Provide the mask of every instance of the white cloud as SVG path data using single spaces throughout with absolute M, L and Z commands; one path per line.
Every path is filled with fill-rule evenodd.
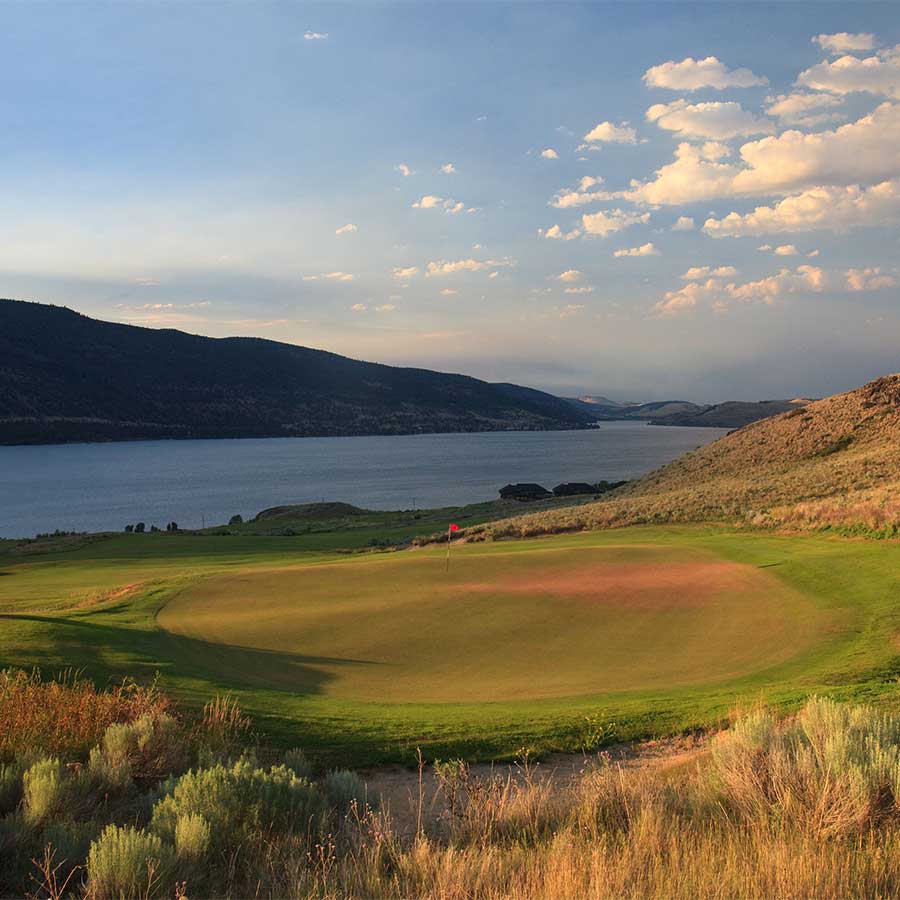
M 571 269 L 565 271 L 556 277 L 558 281 L 571 282 L 579 280 L 583 277 L 583 273 L 579 270 Z
M 561 189 L 550 202 L 552 206 L 563 209 L 576 207 L 598 201 L 611 199 L 612 195 L 606 191 L 590 190 L 603 182 L 602 178 L 591 176 L 585 176 L 580 179 L 578 187 L 571 189 Z
M 640 246 L 628 249 L 622 249 L 614 251 L 613 256 L 617 258 L 624 257 L 637 257 L 656 256 L 661 255 L 659 251 L 651 241 Z
M 465 204 L 459 201 L 449 200 L 444 202 L 444 208 L 447 213 L 454 215 L 461 213 L 465 210 Z
M 440 295 L 445 296 L 452 296 L 458 294 L 457 290 L 449 288 L 445 288 L 440 291 Z
M 440 207 L 443 203 L 443 198 L 433 195 L 425 195 L 411 205 L 413 208 L 422 209 L 430 209 Z
M 379 313 L 392 312 L 396 310 L 396 306 L 394 304 L 386 303 L 375 307 L 375 311 Z
M 647 223 L 651 217 L 649 213 L 640 214 L 620 209 L 614 209 L 591 214 L 586 214 L 581 217 L 585 235 L 594 235 L 604 237 L 635 224 Z
M 815 249 L 808 253 L 807 252 L 807 257 L 810 258 L 814 258 L 819 256 L 820 255 L 820 251 L 819 249 Z
M 456 174 L 457 170 L 453 163 L 448 163 L 440 166 L 440 171 L 444 174 Z
M 426 269 L 426 277 L 441 275 L 453 274 L 463 271 L 479 271 L 489 268 L 495 268 L 501 266 L 512 266 L 515 262 L 510 259 L 493 259 L 483 261 L 470 258 L 454 261 L 433 261 L 428 263 Z
M 333 271 L 335 272 L 324 273 L 316 275 L 311 275 L 303 276 L 303 281 L 316 281 L 322 279 L 342 281 L 345 282 L 352 281 L 355 277 L 351 274 L 345 273 L 341 271 Z
M 844 231 L 859 227 L 883 226 L 900 222 L 900 177 L 865 188 L 855 185 L 844 187 L 816 187 L 785 199 L 772 206 L 759 206 L 753 212 L 743 215 L 733 212 L 721 220 L 709 218 L 702 229 L 712 237 L 741 236 L 822 230 Z
M 341 235 L 356 232 L 358 231 L 358 227 L 355 224 L 349 223 L 335 230 L 335 235 Z
M 584 286 L 572 287 L 568 287 L 564 289 L 564 294 L 585 294 L 592 293 L 594 289 L 592 286 Z
M 409 167 L 409 166 L 403 163 L 401 163 L 393 167 L 404 177 L 408 177 L 416 173 Z
M 635 129 L 624 122 L 617 126 L 611 122 L 605 121 L 596 125 L 591 131 L 584 135 L 583 141 L 590 143 L 599 142 L 633 144 L 637 142 Z
M 366 304 L 360 303 L 355 303 L 351 308 L 352 311 L 357 312 L 366 312 L 367 308 Z
M 797 255 L 799 252 L 794 244 L 786 244 L 775 247 L 773 251 L 775 255 L 786 256 Z
M 845 274 L 847 288 L 853 292 L 873 291 L 896 286 L 899 282 L 895 275 L 885 272 L 879 267 L 856 269 L 850 268 Z
M 325 40 L 329 37 L 328 33 L 320 32 L 316 32 L 308 30 L 304 34 L 304 39 L 308 41 L 316 41 Z
M 419 271 L 418 267 L 414 266 L 407 267 L 395 267 L 392 271 L 392 278 L 399 280 L 407 280 L 415 276 Z
M 769 115 L 778 117 L 783 123 L 811 127 L 830 121 L 842 118 L 840 113 L 820 112 L 840 105 L 844 102 L 841 97 L 826 93 L 812 93 L 797 91 L 791 93 L 768 97 L 766 110 Z
M 704 266 L 700 267 L 691 267 L 680 277 L 687 281 L 699 281 L 710 277 L 723 278 L 733 278 L 738 274 L 738 270 L 731 266 L 723 266 L 717 267 Z
M 773 250 L 772 246 L 768 244 L 764 244 L 757 247 L 757 251 L 763 252 L 767 252 Z
M 693 217 L 684 216 L 680 216 L 672 226 L 672 231 L 692 231 L 695 227 L 695 223 Z
M 682 98 L 667 104 L 655 104 L 646 111 L 646 119 L 657 124 L 661 128 L 674 132 L 681 137 L 725 140 L 735 137 L 774 132 L 773 122 L 761 118 L 746 110 L 738 102 L 707 102 L 692 104 Z
M 542 151 L 540 155 L 542 158 L 547 159 L 556 160 L 560 158 L 557 151 L 551 148 L 547 148 Z
M 702 304 L 707 304 L 717 311 L 725 309 L 733 302 L 759 302 L 771 306 L 781 297 L 788 294 L 819 293 L 826 287 L 826 277 L 822 269 L 807 265 L 801 265 L 794 270 L 782 269 L 775 275 L 742 284 L 722 280 L 731 276 L 731 267 L 722 267 L 722 271 L 730 273 L 721 277 L 711 277 L 706 280 L 693 280 L 678 289 L 666 292 L 663 299 L 656 304 L 654 310 L 657 315 L 668 316 L 691 310 Z M 698 279 L 702 279 L 705 267 L 687 271 L 683 277 L 696 272 Z
M 576 227 L 567 232 L 563 232 L 559 225 L 556 224 L 545 230 L 539 229 L 538 234 L 543 237 L 550 239 L 568 241 L 580 237 L 582 233 L 580 229 Z
M 494 280 L 498 277 L 500 273 L 496 271 L 489 273 L 488 277 L 490 280 Z
M 816 43 L 823 49 L 835 53 L 839 53 L 870 50 L 874 48 L 874 35 L 870 33 L 853 33 L 841 32 L 832 34 L 819 34 L 811 39 L 812 43 Z
M 730 70 L 713 55 L 704 59 L 686 58 L 680 62 L 669 61 L 648 69 L 642 79 L 648 86 L 691 91 L 706 87 L 721 89 L 732 87 L 750 87 L 768 84 L 767 79 L 756 75 L 748 69 L 744 68 Z
M 863 59 L 848 55 L 842 56 L 832 61 L 823 61 L 800 73 L 797 79 L 797 84 L 815 90 L 841 95 L 856 92 L 865 92 L 900 99 L 900 45 L 891 50 Z
M 739 151 L 744 166 L 718 161 L 730 153 L 724 144 L 709 142 L 700 147 L 685 143 L 678 144 L 674 161 L 657 170 L 655 179 L 644 184 L 636 183 L 623 196 L 636 202 L 663 205 L 684 203 L 721 197 L 784 194 L 820 185 L 841 185 L 878 182 L 897 175 L 900 140 L 900 106 L 886 101 L 871 114 L 832 130 L 809 134 L 794 130 L 743 144 Z

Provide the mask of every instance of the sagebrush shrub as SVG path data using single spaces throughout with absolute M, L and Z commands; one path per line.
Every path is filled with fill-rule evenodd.
M 351 809 L 355 805 L 360 814 L 364 813 L 367 805 L 374 809 L 377 805 L 374 799 L 368 796 L 367 786 L 356 773 L 345 770 L 339 770 L 328 773 L 322 781 L 322 786 L 330 806 L 341 816 L 346 815 Z
M 185 741 L 176 720 L 167 713 L 157 716 L 145 715 L 130 723 L 116 723 L 109 726 L 104 734 L 100 747 L 92 751 L 89 764 L 90 769 L 115 784 L 128 782 L 132 780 L 141 781 L 154 780 L 182 771 L 186 758 Z
M 46 758 L 37 762 L 24 772 L 22 781 L 25 819 L 30 824 L 39 824 L 52 818 L 63 817 L 67 811 L 68 788 L 65 770 L 58 758 Z
M 164 843 L 158 836 L 130 826 L 109 825 L 91 845 L 87 861 L 87 880 L 88 894 L 92 900 L 125 900 L 131 898 L 168 895 L 174 871 L 174 853 L 171 847 Z
M 180 861 L 195 862 L 200 860 L 207 854 L 210 844 L 211 832 L 209 824 L 202 815 L 194 813 L 180 815 L 177 819 L 175 826 L 175 843 L 176 855 Z
M 283 759 L 284 764 L 294 772 L 297 777 L 302 778 L 311 779 L 313 772 L 313 768 L 302 749 L 298 748 L 292 748 L 285 753 Z
M 235 847 L 250 834 L 279 833 L 316 834 L 320 829 L 325 807 L 321 792 L 305 779 L 299 778 L 286 766 L 273 767 L 267 771 L 256 767 L 248 760 L 240 760 L 229 767 L 218 765 L 205 769 L 189 771 L 176 780 L 169 793 L 157 802 L 153 810 L 152 829 L 168 840 L 174 840 L 179 817 L 193 814 L 202 816 L 210 825 L 214 842 L 221 850 Z

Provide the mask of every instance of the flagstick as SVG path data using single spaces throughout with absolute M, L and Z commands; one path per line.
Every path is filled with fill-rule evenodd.
M 448 537 L 447 546 L 446 567 L 446 571 L 449 572 L 450 559 L 451 545 L 451 536 L 452 532 L 451 530 L 451 526 L 448 525 Z

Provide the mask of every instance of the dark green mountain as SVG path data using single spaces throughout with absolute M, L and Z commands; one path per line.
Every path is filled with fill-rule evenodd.
M 168 438 L 365 435 L 501 430 L 542 430 L 584 427 L 592 418 L 563 401 L 543 392 L 513 385 L 495 385 L 466 376 L 361 362 L 319 350 L 255 338 L 214 339 L 171 330 L 156 330 L 95 320 L 62 307 L 0 299 L 0 444 Z

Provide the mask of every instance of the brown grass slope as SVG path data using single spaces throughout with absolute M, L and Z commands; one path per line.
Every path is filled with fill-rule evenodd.
M 900 528 L 900 409 L 900 375 L 888 375 L 846 394 L 836 395 L 744 427 L 677 460 L 610 495 L 608 499 L 583 506 L 522 517 L 473 529 L 473 537 L 515 536 L 640 523 L 716 521 L 741 521 L 755 524 L 800 527 L 834 527 L 896 534 Z

